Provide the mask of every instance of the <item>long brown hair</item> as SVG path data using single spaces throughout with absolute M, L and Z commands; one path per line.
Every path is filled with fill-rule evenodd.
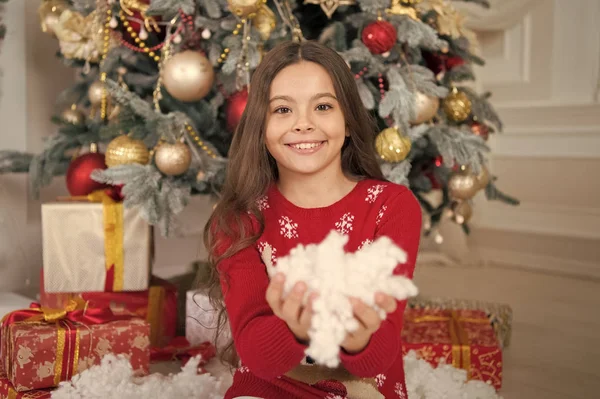
M 220 261 L 233 255 L 256 242 L 264 228 L 264 222 L 256 203 L 259 198 L 265 194 L 270 184 L 279 178 L 275 161 L 266 149 L 265 132 L 271 84 L 277 74 L 287 66 L 303 61 L 308 61 L 321 65 L 330 75 L 345 121 L 349 135 L 342 149 L 342 169 L 347 176 L 358 179 L 363 178 L 384 179 L 375 154 L 373 143 L 376 127 L 372 117 L 363 105 L 356 86 L 353 74 L 343 58 L 332 49 L 312 41 L 298 42 L 286 42 L 278 45 L 268 52 L 252 76 L 247 104 L 231 143 L 226 177 L 220 198 L 204 230 L 204 242 L 209 254 L 209 275 L 203 286 L 207 291 L 213 305 L 219 312 L 219 325 L 217 335 L 221 334 L 227 319 L 220 284 L 220 274 L 217 268 Z M 236 367 L 238 361 L 232 341 L 221 355 L 221 359 Z M 259 227 L 252 229 L 250 220 L 253 216 Z

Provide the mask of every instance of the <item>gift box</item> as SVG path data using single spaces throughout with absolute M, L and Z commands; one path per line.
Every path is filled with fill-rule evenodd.
M 40 303 L 43 307 L 56 308 L 63 308 L 73 299 L 80 298 L 88 302 L 88 307 L 108 307 L 116 314 L 127 314 L 139 316 L 147 321 L 150 325 L 150 342 L 153 347 L 162 347 L 172 340 L 176 336 L 178 295 L 177 287 L 173 284 L 157 277 L 153 276 L 148 290 L 136 292 L 104 292 L 74 293 L 46 293 L 41 283 Z M 41 279 L 44 281 L 43 271 Z
M 32 304 L 32 308 L 15 311 L 5 316 L 2 321 L 0 344 L 4 369 L 16 392 L 54 387 L 62 381 L 70 380 L 72 376 L 96 364 L 108 353 L 122 354 L 129 359 L 134 370 L 140 374 L 148 373 L 150 351 L 149 326 L 147 322 L 139 318 L 128 315 L 115 315 L 107 308 L 87 308 L 83 302 L 73 301 L 65 310 L 41 308 L 38 304 Z
M 0 399 L 51 399 L 51 390 L 34 390 L 23 392 L 17 392 L 5 373 L 3 368 L 0 363 Z
M 148 290 L 151 258 L 151 228 L 142 218 L 139 210 L 124 208 L 122 203 L 115 202 L 106 195 L 89 195 L 89 202 L 80 202 L 72 201 L 42 204 L 43 268 L 45 273 L 44 290 L 49 293 L 136 291 Z
M 210 303 L 208 295 L 204 292 L 199 290 L 188 291 L 186 297 L 186 338 L 191 345 L 198 345 L 207 342 L 212 343 L 216 348 L 219 351 L 226 347 L 229 343 L 231 339 L 231 334 L 228 322 L 224 327 L 219 335 L 218 340 L 216 335 L 218 323 L 218 312 Z
M 510 344 L 512 329 L 513 313 L 512 309 L 509 305 L 505 304 L 474 300 L 451 298 L 435 297 L 419 296 L 409 298 L 407 308 L 436 309 L 457 310 L 461 309 L 468 310 L 479 310 L 485 312 L 498 338 L 501 348 L 507 348 Z
M 490 384 L 497 389 L 501 389 L 502 375 L 502 352 L 497 338 L 486 314 L 481 311 L 471 310 L 413 309 L 409 308 L 405 311 L 402 335 L 403 354 L 406 354 L 413 349 L 420 357 L 434 366 L 444 363 L 466 370 L 468 379 L 480 380 Z

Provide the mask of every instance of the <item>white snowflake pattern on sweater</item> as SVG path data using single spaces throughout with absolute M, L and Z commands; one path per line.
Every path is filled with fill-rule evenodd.
M 258 242 L 258 248 L 261 255 L 261 259 L 262 259 L 264 264 L 268 267 L 272 267 L 276 265 L 277 259 L 276 254 L 277 250 L 272 245 L 267 242 Z
M 378 184 L 371 187 L 367 190 L 368 194 L 365 198 L 365 201 L 370 203 L 374 203 L 377 198 L 383 191 L 386 185 Z
M 343 234 L 348 234 L 353 228 L 354 215 L 348 212 L 343 215 L 338 222 L 335 223 L 336 230 L 340 233 Z
M 380 388 L 383 386 L 386 379 L 386 376 L 383 374 L 379 374 L 375 377 L 376 381 L 377 387 Z
M 270 208 L 268 201 L 268 196 L 266 195 L 257 200 L 257 204 L 259 211 L 262 211 L 268 208 Z
M 297 228 L 298 224 L 294 222 L 287 216 L 282 216 L 279 220 L 280 230 L 280 234 L 286 238 L 290 239 L 294 238 L 298 238 Z
M 372 244 L 374 242 L 370 239 L 364 239 L 366 240 L 362 241 L 358 249 L 359 250 L 361 250 L 368 245 Z
M 398 381 L 395 385 L 395 389 L 394 391 L 398 396 L 399 399 L 408 399 L 403 388 L 403 385 L 399 382 Z
M 387 206 L 385 205 L 383 205 L 380 209 L 376 218 L 376 224 L 378 225 L 381 221 L 384 214 L 387 209 Z
M 243 373 L 248 373 L 250 371 L 248 367 L 242 365 L 242 366 L 239 367 L 238 370 L 240 373 L 245 374 Z

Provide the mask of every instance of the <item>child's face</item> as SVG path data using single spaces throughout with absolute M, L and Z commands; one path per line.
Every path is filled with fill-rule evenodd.
M 265 139 L 268 151 L 276 160 L 280 175 L 299 174 L 317 174 L 332 168 L 341 168 L 341 150 L 346 134 L 345 119 L 336 95 L 331 78 L 325 69 L 316 63 L 302 61 L 287 67 L 280 71 L 273 81 L 270 90 L 270 102 L 267 112 L 266 135 Z

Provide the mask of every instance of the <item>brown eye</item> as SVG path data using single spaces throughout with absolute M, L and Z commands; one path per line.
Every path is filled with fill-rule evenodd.
M 319 104 L 316 109 L 319 111 L 326 111 L 332 108 L 333 107 L 329 104 Z
M 279 107 L 273 112 L 283 114 L 290 112 L 292 111 L 287 107 Z

